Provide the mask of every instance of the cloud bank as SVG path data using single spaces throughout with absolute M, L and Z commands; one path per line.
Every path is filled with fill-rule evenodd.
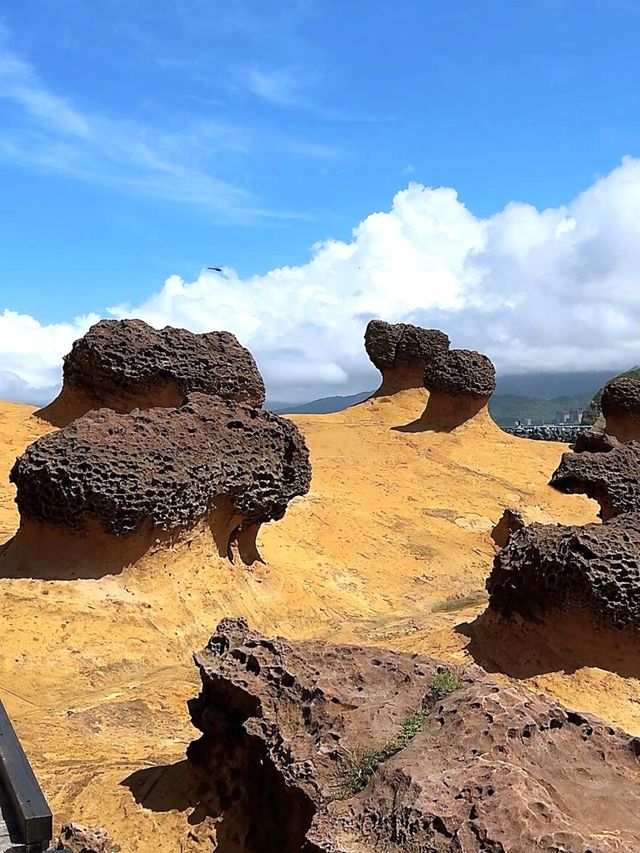
M 295 401 L 328 395 L 352 393 L 376 385 L 376 375 L 364 352 L 362 338 L 366 322 L 373 317 L 441 328 L 450 335 L 454 346 L 478 349 L 489 354 L 501 371 L 616 369 L 640 363 L 640 160 L 628 158 L 564 207 L 542 210 L 516 201 L 489 218 L 477 218 L 459 199 L 454 188 L 430 188 L 414 182 L 394 196 L 390 211 L 372 213 L 354 229 L 351 242 L 327 240 L 312 247 L 310 262 L 243 279 L 230 267 L 221 274 L 203 271 L 193 283 L 171 274 L 160 290 L 138 305 L 116 305 L 102 310 L 102 317 L 138 317 L 158 327 L 168 324 L 195 330 L 229 329 L 256 355 L 272 400 Z M 72 344 L 99 316 L 95 314 L 45 326 L 32 317 L 14 312 L 9 304 L 0 319 L 0 397 L 45 402 L 55 393 L 60 381 L 61 358 Z

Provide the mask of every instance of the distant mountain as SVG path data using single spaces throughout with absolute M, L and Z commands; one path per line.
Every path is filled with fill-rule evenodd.
M 497 380 L 496 394 L 503 395 L 515 395 L 537 399 L 550 400 L 558 397 L 569 396 L 586 396 L 589 400 L 608 381 L 615 375 L 617 371 L 605 370 L 595 371 L 567 372 L 555 373 L 545 372 L 522 374 L 498 375 Z
M 616 374 L 612 371 L 584 371 L 580 372 L 514 374 L 498 376 L 496 392 L 489 403 L 489 409 L 494 420 L 503 426 L 512 426 L 517 421 L 531 419 L 533 424 L 552 423 L 558 411 L 581 411 L 587 408 L 599 390 Z M 266 408 L 280 414 L 324 414 L 341 411 L 368 398 L 373 392 L 367 391 L 352 395 L 327 397 L 304 403 L 267 402 Z M 640 369 L 635 368 L 622 375 L 635 375 L 636 369 L 640 379 Z
M 325 414 L 344 410 L 350 406 L 361 402 L 370 397 L 373 391 L 366 391 L 347 396 L 336 396 L 318 399 L 307 403 L 293 404 L 279 404 L 282 406 L 278 408 L 268 406 L 271 410 L 281 414 Z

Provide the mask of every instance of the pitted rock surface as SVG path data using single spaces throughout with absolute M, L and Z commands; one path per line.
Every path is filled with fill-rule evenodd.
M 89 828 L 73 823 L 62 826 L 58 839 L 56 850 L 64 850 L 70 853 L 118 853 L 119 847 L 111 843 L 104 828 Z
M 230 504 L 230 514 L 238 516 L 237 528 L 282 518 L 292 497 L 308 492 L 311 471 L 305 442 L 294 423 L 258 408 L 202 394 L 191 394 L 179 409 L 159 408 L 122 414 L 106 409 L 88 413 L 65 428 L 35 441 L 17 460 L 9 476 L 17 488 L 17 502 L 22 520 L 57 524 L 81 531 L 88 521 L 99 521 L 107 532 L 122 536 L 133 532 L 149 519 L 154 527 L 170 530 L 189 526 L 212 511 L 222 498 Z
M 601 399 L 601 408 L 605 421 L 605 431 L 623 441 L 640 440 L 640 380 L 626 377 L 620 377 L 609 382 L 604 388 Z
M 544 525 L 536 523 L 512 534 L 507 544 L 495 557 L 493 569 L 487 581 L 491 608 L 507 616 L 515 612 L 529 619 L 536 619 L 554 611 L 568 613 L 586 613 L 597 628 L 640 629 L 640 513 L 629 513 L 602 524 L 595 523 L 582 526 Z
M 481 397 L 489 398 L 495 390 L 495 369 L 491 361 L 486 355 L 473 351 L 460 349 L 437 354 L 426 366 L 424 377 L 424 385 L 431 392 L 453 396 Z
M 365 348 L 372 362 L 382 372 L 382 384 L 377 394 L 392 394 L 404 389 L 423 388 L 423 375 L 425 366 L 436 354 L 446 352 L 449 347 L 449 337 L 439 330 L 427 329 L 404 323 L 391 324 L 381 320 L 373 320 L 368 323 L 365 333 Z
M 415 364 L 425 365 L 436 353 L 446 352 L 449 348 L 450 342 L 448 336 L 440 330 L 427 329 L 404 323 L 392 324 L 378 319 L 369 321 L 365 333 L 365 348 L 372 362 L 381 372 Z
M 221 817 L 229 848 L 251 853 L 369 853 L 374 850 L 432 853 L 561 853 L 635 853 L 640 847 L 640 791 L 637 741 L 599 721 L 572 712 L 517 685 L 499 686 L 474 666 L 460 672 L 457 690 L 445 697 L 434 695 L 434 676 L 442 667 L 435 660 L 414 654 L 309 641 L 297 643 L 252 632 L 243 620 L 224 620 L 196 660 L 202 679 L 202 693 L 189 704 L 193 722 L 204 734 L 188 748 L 188 757 L 202 780 L 202 804 Z M 388 748 L 362 786 L 353 786 L 353 767 L 361 768 L 363 756 Z M 421 726 L 395 750 L 403 724 L 422 709 Z
M 184 329 L 168 327 L 158 331 L 141 320 L 102 320 L 91 328 L 86 335 L 74 343 L 71 351 L 64 359 L 64 386 L 87 392 L 96 402 L 95 408 L 105 406 L 119 410 L 130 410 L 136 406 L 135 396 L 153 396 L 154 389 L 170 385 L 181 398 L 192 392 L 201 392 L 260 406 L 265 400 L 264 383 L 251 353 L 239 343 L 233 334 L 224 331 L 195 334 Z M 131 402 L 122 408 L 122 397 Z
M 563 454 L 560 464 L 552 476 L 550 484 L 557 489 L 565 493 L 584 494 L 598 502 L 601 508 L 600 515 L 604 521 L 625 513 L 640 512 L 640 443 L 633 441 L 623 444 L 609 438 L 603 437 L 599 445 L 594 442 L 590 445 L 603 448 L 598 452 L 582 451 Z
M 576 438 L 572 449 L 576 453 L 588 452 L 595 453 L 605 453 L 620 446 L 620 442 L 614 437 L 594 429 L 588 429 L 580 432 Z

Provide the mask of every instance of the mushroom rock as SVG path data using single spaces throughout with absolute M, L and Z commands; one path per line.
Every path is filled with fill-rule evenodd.
M 221 621 L 205 649 L 194 657 L 202 678 L 202 693 L 188 704 L 193 722 L 203 735 L 189 746 L 187 756 L 202 783 L 200 805 L 219 820 L 221 847 L 253 853 L 365 853 L 377 849 L 395 853 L 419 850 L 441 853 L 517 851 L 618 853 L 640 849 L 640 789 L 637 784 L 638 740 L 594 718 L 577 714 L 519 684 L 495 684 L 478 666 L 449 672 L 436 660 L 413 653 L 263 637 L 238 619 Z
M 458 349 L 438 354 L 427 364 L 424 374 L 424 384 L 429 392 L 429 398 L 426 409 L 421 419 L 423 428 L 438 431 L 450 431 L 483 412 L 488 417 L 487 404 L 495 389 L 495 369 L 491 361 L 486 355 L 470 350 Z
M 283 417 L 240 403 L 194 392 L 180 408 L 156 408 L 124 414 L 107 409 L 90 412 L 63 429 L 36 440 L 15 463 L 9 477 L 16 486 L 21 525 L 14 540 L 36 543 L 45 561 L 61 551 L 63 558 L 74 548 L 97 542 L 100 535 L 109 537 L 102 554 L 144 550 L 159 537 L 170 537 L 206 519 L 222 556 L 231 556 L 231 545 L 236 543 L 242 559 L 249 563 L 258 558 L 255 541 L 261 523 L 282 518 L 292 498 L 308 492 L 311 474 L 307 447 L 296 426 Z M 11 545 L 4 556 L 9 557 Z
M 188 393 L 201 392 L 261 407 L 265 398 L 264 383 L 251 353 L 239 343 L 233 334 L 224 331 L 195 334 L 183 329 L 168 327 L 158 331 L 141 320 L 102 320 L 90 328 L 87 333 L 73 344 L 71 351 L 64 359 L 62 392 L 52 403 L 38 412 L 39 416 L 57 426 L 64 426 L 88 411 L 106 407 L 122 413 L 138 408 L 145 409 L 158 406 L 179 406 Z
M 378 319 L 369 321 L 365 333 L 365 348 L 370 359 L 382 375 L 382 383 L 375 396 L 391 395 L 399 391 L 423 387 L 424 368 L 436 354 L 447 352 L 450 342 L 448 336 L 439 330 L 427 329 L 404 323 L 393 324 Z
M 491 537 L 495 544 L 500 548 L 505 546 L 509 540 L 510 536 L 517 530 L 521 529 L 526 525 L 520 512 L 516 509 L 506 508 L 498 522 L 494 526 L 491 532 Z
M 640 629 L 640 512 L 620 516 L 604 524 L 594 523 L 578 526 L 532 524 L 512 534 L 507 544 L 495 557 L 493 569 L 487 581 L 490 608 L 509 618 L 514 612 L 529 620 L 542 620 L 555 613 L 588 616 L 587 623 L 599 629 Z
M 600 446 L 603 449 L 598 452 L 585 450 L 564 453 L 558 467 L 552 476 L 550 484 L 559 491 L 570 494 L 584 494 L 588 497 L 596 500 L 600 505 L 600 517 L 605 521 L 623 513 L 640 512 L 640 442 L 632 441 L 624 444 L 602 437 L 600 445 L 593 443 L 588 446 Z
M 602 413 L 605 419 L 605 432 L 621 441 L 640 440 L 640 381 L 632 378 L 618 378 L 609 382 L 605 387 L 602 394 L 601 403 Z

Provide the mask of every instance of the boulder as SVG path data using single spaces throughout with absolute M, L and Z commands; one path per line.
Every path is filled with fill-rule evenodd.
M 605 421 L 605 432 L 623 442 L 633 440 L 640 440 L 640 379 L 620 377 L 609 382 L 604 388 L 601 399 L 601 408 Z
M 195 392 L 178 408 L 159 408 L 122 414 L 106 409 L 90 412 L 63 429 L 36 440 L 16 461 L 9 477 L 18 489 L 16 499 L 22 523 L 30 522 L 84 534 L 97 529 L 117 537 L 128 537 L 145 530 L 150 537 L 158 531 L 181 532 L 204 518 L 210 523 L 221 554 L 226 555 L 235 541 L 246 555 L 254 553 L 256 532 L 262 523 L 282 518 L 291 499 L 308 491 L 311 474 L 307 446 L 293 422 L 252 406 Z
M 489 400 L 495 389 L 495 368 L 487 356 L 474 351 L 459 349 L 438 354 L 427 364 L 424 374 L 424 384 L 429 392 L 429 398 L 423 418 L 425 428 L 440 431 L 449 431 L 461 425 L 486 409 Z
M 392 324 L 377 319 L 369 321 L 365 333 L 365 347 L 370 359 L 382 374 L 382 384 L 376 395 L 386 395 L 413 388 L 422 388 L 425 367 L 435 355 L 448 351 L 450 341 L 447 335 L 439 330 L 427 329 L 404 323 Z
M 258 406 L 263 404 L 265 397 L 264 383 L 251 353 L 237 341 L 234 335 L 226 331 L 195 334 L 184 329 L 169 327 L 157 330 L 140 320 L 102 320 L 96 324 L 80 339 L 73 344 L 71 351 L 64 359 L 63 388 L 58 398 L 38 414 L 57 426 L 63 426 L 90 410 L 106 407 L 121 413 L 158 406 L 179 406 L 188 393 L 199 392 Z
M 476 666 L 457 670 L 418 654 L 309 641 L 294 642 L 253 632 L 242 619 L 222 621 L 204 650 L 196 655 L 203 691 L 189 704 L 193 722 L 203 735 L 188 748 L 189 760 L 202 781 L 202 806 L 221 818 L 220 847 L 252 853 L 352 853 L 425 851 L 431 853 L 493 853 L 537 850 L 541 853 L 630 853 L 640 848 L 640 796 L 637 740 L 593 718 L 584 717 L 518 685 L 498 685 Z

